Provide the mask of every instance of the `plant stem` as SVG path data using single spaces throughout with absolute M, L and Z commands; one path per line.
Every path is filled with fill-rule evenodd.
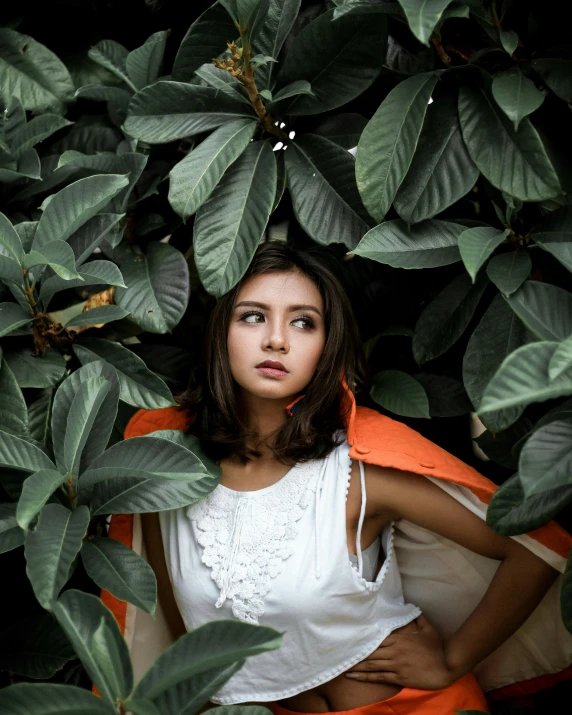
M 432 34 L 431 40 L 436 49 L 439 56 L 441 60 L 447 67 L 451 67 L 452 63 L 451 57 L 447 53 L 442 44 L 440 39 L 437 34 Z

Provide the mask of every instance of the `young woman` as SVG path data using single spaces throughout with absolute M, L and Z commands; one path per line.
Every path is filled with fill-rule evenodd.
M 489 688 L 563 669 L 572 660 L 572 641 L 559 620 L 557 584 L 546 595 L 563 565 L 571 538 L 554 525 L 517 539 L 497 536 L 482 519 L 495 485 L 403 424 L 354 404 L 353 393 L 364 373 L 364 358 L 350 304 L 335 276 L 317 258 L 274 242 L 260 246 L 243 280 L 215 306 L 206 331 L 203 373 L 178 408 L 137 412 L 126 429 L 127 438 L 157 429 L 187 429 L 200 438 L 204 452 L 222 466 L 222 481 L 207 498 L 189 507 L 141 516 L 147 556 L 157 575 L 160 601 L 174 638 L 208 621 L 227 617 L 273 627 L 284 633 L 282 648 L 254 657 L 211 698 L 213 704 L 256 703 L 268 705 L 279 715 L 357 710 L 364 715 L 453 714 L 456 709 L 487 710 L 486 701 L 472 671 L 492 655 L 492 670 L 482 676 Z M 514 648 L 499 659 L 503 643 L 518 630 Z M 550 635 L 550 653 L 541 653 L 540 632 Z

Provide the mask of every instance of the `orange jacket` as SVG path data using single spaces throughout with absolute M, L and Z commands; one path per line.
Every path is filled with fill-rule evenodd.
M 407 600 L 417 604 L 446 636 L 455 631 L 479 602 L 499 563 L 476 554 L 432 532 L 402 520 L 396 524 L 395 548 Z M 350 410 L 346 425 L 351 458 L 368 463 L 405 470 L 426 476 L 479 516 L 486 518 L 486 507 L 497 486 L 471 467 L 402 423 L 367 408 L 356 407 L 352 392 L 346 390 Z M 572 677 L 572 636 L 565 628 L 561 619 L 559 597 L 562 577 L 559 577 L 536 610 L 518 631 L 474 670 L 482 686 L 493 697 L 514 697 L 541 690 L 565 678 Z M 141 659 L 140 674 L 169 643 L 168 628 L 159 612 L 156 621 L 133 605 L 119 601 L 104 590 L 101 597 L 115 615 L 131 648 L 136 671 L 138 658 L 144 648 L 146 657 Z M 561 572 L 572 545 L 572 536 L 554 522 L 525 535 L 514 537 Z M 186 413 L 174 407 L 155 410 L 140 410 L 130 419 L 125 432 L 126 438 L 166 429 L 184 430 L 189 426 Z M 113 515 L 108 535 L 145 555 L 138 515 Z

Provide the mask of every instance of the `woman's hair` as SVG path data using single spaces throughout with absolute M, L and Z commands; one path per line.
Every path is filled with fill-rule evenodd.
M 323 261 L 308 251 L 298 250 L 282 242 L 270 241 L 260 246 L 242 280 L 217 302 L 207 322 L 203 345 L 202 365 L 197 368 L 188 390 L 177 398 L 178 404 L 190 412 L 191 424 L 189 431 L 198 436 L 207 455 L 217 461 L 232 454 L 244 463 L 260 455 L 259 451 L 247 448 L 247 437 L 257 437 L 248 429 L 235 382 L 231 373 L 227 342 L 236 299 L 241 285 L 252 277 L 269 273 L 298 271 L 312 280 L 319 290 L 324 303 L 325 346 L 312 379 L 302 392 L 304 398 L 298 403 L 294 412 L 276 432 L 270 447 L 276 459 L 285 464 L 293 464 L 326 456 L 337 445 L 335 432 L 345 427 L 345 413 L 349 407 L 341 381 L 343 375 L 352 392 L 366 379 L 367 363 L 350 303 L 340 282 Z

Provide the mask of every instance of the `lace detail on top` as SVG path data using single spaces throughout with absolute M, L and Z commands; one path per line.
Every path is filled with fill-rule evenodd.
M 283 562 L 293 554 L 292 543 L 298 531 L 297 524 L 317 487 L 315 477 L 319 471 L 319 464 L 310 462 L 295 465 L 284 477 L 274 484 L 260 490 L 239 492 L 220 485 L 204 499 L 188 507 L 186 513 L 201 532 L 197 540 L 204 549 L 200 560 L 211 569 L 211 577 L 221 590 L 216 606 L 221 607 L 227 598 L 232 599 L 232 613 L 240 620 L 257 625 L 265 610 L 263 599 L 270 589 L 272 580 L 283 570 Z

